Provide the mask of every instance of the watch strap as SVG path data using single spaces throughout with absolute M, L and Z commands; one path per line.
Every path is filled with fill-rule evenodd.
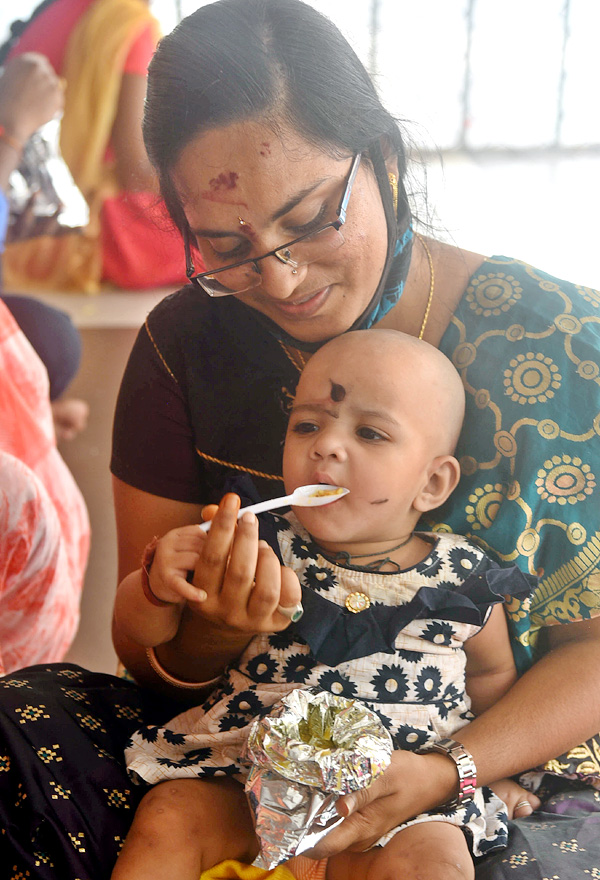
M 451 811 L 472 801 L 477 785 L 477 772 L 475 763 L 472 755 L 462 744 L 450 738 L 444 738 L 427 744 L 416 750 L 420 755 L 432 751 L 447 755 L 454 761 L 458 774 L 458 793 L 453 799 L 438 808 L 441 811 Z

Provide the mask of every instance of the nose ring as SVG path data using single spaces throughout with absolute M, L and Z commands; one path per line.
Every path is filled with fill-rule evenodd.
M 296 269 L 292 269 L 292 273 L 293 275 L 297 275 L 298 274 Z

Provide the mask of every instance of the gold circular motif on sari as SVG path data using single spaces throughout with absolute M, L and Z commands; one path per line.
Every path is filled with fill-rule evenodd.
M 580 362 L 577 367 L 577 373 L 582 379 L 592 380 L 596 379 L 600 373 L 600 367 L 594 361 L 588 360 Z
M 517 451 L 517 442 L 513 435 L 507 431 L 498 431 L 494 436 L 494 445 L 500 454 L 505 457 L 513 457 Z
M 372 603 L 369 598 L 364 592 L 356 591 L 349 594 L 345 601 L 345 605 L 348 610 L 353 613 L 358 613 L 368 609 Z
M 560 430 L 559 424 L 550 419 L 544 419 L 539 422 L 537 426 L 538 433 L 545 439 L 554 439 L 559 436 Z
M 485 389 L 480 389 L 475 395 L 474 399 L 475 403 L 478 408 L 483 409 L 488 406 L 490 399 L 490 393 Z
M 540 539 L 539 533 L 534 528 L 529 528 L 524 530 L 519 536 L 516 543 L 516 549 L 518 550 L 519 554 L 528 557 L 533 556 L 539 547 Z
M 585 500 L 586 496 L 591 495 L 596 487 L 596 480 L 589 465 L 583 464 L 580 458 L 567 455 L 560 456 L 556 455 L 544 462 L 544 466 L 537 471 L 538 477 L 535 482 L 538 494 L 549 503 L 558 503 L 559 505 L 572 504 Z
M 518 324 L 513 324 L 507 328 L 506 333 L 506 338 L 508 341 L 515 342 L 520 341 L 525 335 L 525 329 L 522 325 Z
M 502 485 L 498 483 L 494 485 L 488 483 L 482 488 L 478 488 L 470 495 L 468 499 L 470 503 L 464 508 L 467 515 L 467 521 L 472 524 L 472 529 L 477 530 L 484 528 L 489 528 L 492 524 L 498 513 L 501 504 L 505 497 Z
M 560 387 L 562 378 L 555 363 L 549 358 L 540 353 L 530 352 L 524 355 L 520 354 L 509 362 L 510 369 L 504 370 L 504 377 L 505 393 L 510 396 L 512 401 L 522 404 L 544 403 L 554 396 L 554 392 Z
M 452 356 L 452 360 L 455 366 L 458 370 L 466 368 L 475 360 L 477 354 L 477 350 L 476 346 L 470 343 L 460 343 L 455 349 Z
M 566 534 L 569 542 L 575 545 L 582 545 L 587 539 L 587 533 L 585 528 L 578 522 L 573 522 L 567 527 Z
M 506 311 L 519 299 L 523 289 L 514 276 L 503 273 L 497 273 L 488 276 L 480 275 L 476 277 L 466 290 L 466 299 L 470 308 L 474 310 L 476 314 L 488 317 L 492 315 L 497 316 Z
M 462 456 L 459 461 L 461 472 L 464 476 L 469 476 L 473 474 L 477 471 L 478 467 L 478 462 L 474 457 L 470 456 Z
M 560 314 L 554 319 L 554 323 L 558 330 L 569 335 L 574 335 L 580 332 L 582 328 L 581 321 L 576 317 L 570 314 Z

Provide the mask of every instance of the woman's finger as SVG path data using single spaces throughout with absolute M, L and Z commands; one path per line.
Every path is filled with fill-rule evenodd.
M 211 529 L 203 542 L 195 572 L 193 582 L 194 586 L 205 590 L 209 597 L 220 595 L 236 528 L 240 499 L 237 495 L 230 493 L 224 496 L 212 521 Z
M 232 544 L 226 572 L 224 576 L 220 597 L 221 606 L 228 622 L 235 626 L 239 626 L 244 629 L 248 628 L 248 602 L 253 591 L 257 567 L 259 541 L 258 536 L 258 521 L 254 513 L 245 513 L 238 522 L 236 533 Z
M 265 541 L 260 540 L 258 547 L 255 582 L 248 600 L 248 617 L 257 631 L 280 630 L 289 622 L 274 621 L 274 615 L 280 599 L 281 585 L 281 567 L 278 559 L 273 550 Z

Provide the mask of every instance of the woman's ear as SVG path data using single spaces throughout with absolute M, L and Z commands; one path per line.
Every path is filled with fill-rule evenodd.
M 392 144 L 388 136 L 382 136 L 380 140 L 380 146 L 387 170 L 387 172 L 393 174 L 398 178 L 398 160 L 397 153 L 393 148 Z
M 458 483 L 460 476 L 460 466 L 456 458 L 450 455 L 437 456 L 431 463 L 428 469 L 427 481 L 413 501 L 413 508 L 420 512 L 432 510 L 442 505 L 452 492 Z

